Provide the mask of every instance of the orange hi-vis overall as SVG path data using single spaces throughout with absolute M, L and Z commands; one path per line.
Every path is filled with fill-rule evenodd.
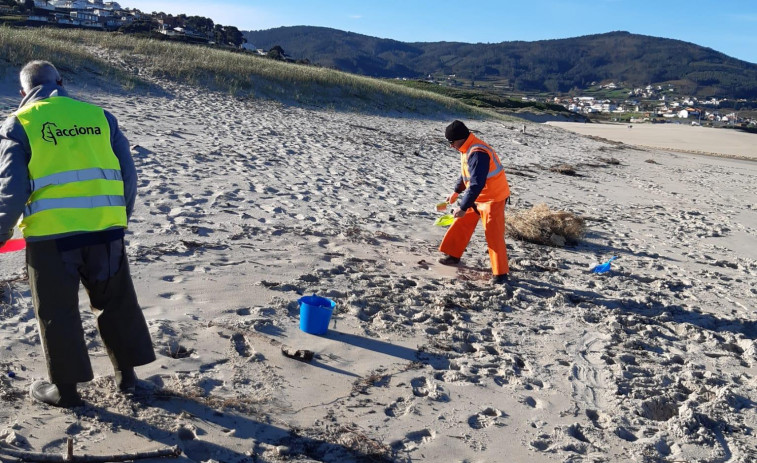
M 509 274 L 509 269 L 505 237 L 505 204 L 510 194 L 509 186 L 500 159 L 496 153 L 490 146 L 471 134 L 460 148 L 462 177 L 467 189 L 470 184 L 470 173 L 468 169 L 468 159 L 472 153 L 479 151 L 486 152 L 489 156 L 489 173 L 484 187 L 475 203 L 476 207 L 469 208 L 464 216 L 456 219 L 450 227 L 443 239 L 439 249 L 443 253 L 457 258 L 461 257 L 470 241 L 479 219 L 483 223 L 491 264 L 493 275 Z

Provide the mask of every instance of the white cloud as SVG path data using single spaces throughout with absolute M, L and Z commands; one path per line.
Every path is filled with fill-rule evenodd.
M 354 15 L 350 15 L 349 18 L 351 19 L 358 20 L 363 18 L 363 16 L 358 14 Z

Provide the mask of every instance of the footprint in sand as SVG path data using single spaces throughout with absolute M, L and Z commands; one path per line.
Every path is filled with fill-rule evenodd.
M 534 408 L 538 408 L 540 405 L 539 401 L 530 396 L 527 396 L 521 400 L 521 402 L 529 407 Z
M 638 440 L 638 437 L 624 427 L 618 427 L 614 432 L 615 435 L 624 440 L 628 442 L 634 442 Z
M 240 356 L 245 357 L 249 357 L 252 355 L 250 346 L 245 338 L 246 337 L 239 333 L 234 333 L 231 338 L 231 342 L 234 349 Z
M 641 405 L 640 415 L 648 419 L 655 421 L 667 421 L 678 415 L 678 404 L 670 397 L 661 396 L 659 397 L 654 397 L 643 402 Z
M 185 346 L 177 342 L 172 341 L 159 352 L 166 356 L 170 357 L 174 359 L 181 359 L 190 357 L 195 351 L 194 349 Z
M 551 436 L 547 434 L 541 434 L 538 439 L 536 439 L 530 442 L 530 445 L 537 450 L 542 452 L 548 450 L 552 444 L 551 440 Z
M 173 301 L 180 301 L 182 300 L 187 301 L 191 301 L 191 297 L 185 294 L 181 294 L 177 293 L 167 292 L 168 293 L 163 293 L 159 294 L 159 297 Z
M 428 384 L 426 378 L 421 377 L 419 378 L 415 378 L 411 380 L 411 384 L 413 393 L 416 397 L 425 397 L 429 395 Z
M 414 431 L 406 434 L 405 438 L 391 443 L 391 447 L 396 450 L 402 449 L 408 451 L 418 447 L 418 445 L 428 443 L 436 437 L 436 432 L 428 429 L 422 429 L 424 430 Z
M 385 414 L 389 417 L 395 417 L 404 416 L 411 412 L 414 408 L 413 404 L 407 401 L 402 397 L 400 397 L 391 405 L 385 409 Z
M 449 401 L 449 397 L 439 385 L 434 381 L 430 379 L 422 377 L 411 379 L 411 383 L 413 394 L 417 397 L 427 397 L 432 400 L 443 402 Z
M 473 429 L 482 429 L 494 426 L 504 426 L 504 423 L 500 422 L 500 419 L 507 416 L 505 413 L 500 410 L 489 407 L 477 414 L 469 417 L 468 422 L 469 426 Z

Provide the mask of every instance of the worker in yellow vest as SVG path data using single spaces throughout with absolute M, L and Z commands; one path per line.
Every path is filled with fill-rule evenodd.
M 131 157 L 129 144 L 112 115 L 101 108 L 69 97 L 56 68 L 47 61 L 31 61 L 20 72 L 22 102 L 19 109 L 0 126 L 0 245 L 11 237 L 19 216 L 23 215 L 20 227 L 27 242 L 27 268 L 32 296 L 50 381 L 36 381 L 31 385 L 30 396 L 37 401 L 60 407 L 71 407 L 83 404 L 76 385 L 94 378 L 79 312 L 78 294 L 80 282 L 85 286 L 103 343 L 114 367 L 116 384 L 122 392 L 133 392 L 138 381 L 133 367 L 153 362 L 155 356 L 146 321 L 139 305 L 129 270 L 123 236 L 136 199 L 136 170 Z
M 445 235 L 439 249 L 445 255 L 438 261 L 445 265 L 457 265 L 469 242 L 479 220 L 483 223 L 488 248 L 494 284 L 502 284 L 508 281 L 509 269 L 505 237 L 505 205 L 510 195 L 509 185 L 501 162 L 496 152 L 488 145 L 471 133 L 462 121 L 456 120 L 445 129 L 445 136 L 451 147 L 461 153 L 461 173 L 454 192 L 448 196 L 447 203 L 454 204 L 459 194 L 465 192 L 458 207 L 452 213 L 455 219 Z

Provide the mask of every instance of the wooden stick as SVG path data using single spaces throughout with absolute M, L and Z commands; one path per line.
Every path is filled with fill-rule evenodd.
M 79 456 L 73 454 L 73 441 L 70 437 L 67 442 L 67 448 L 66 453 L 62 455 L 58 455 L 46 453 L 19 451 L 7 448 L 8 447 L 0 442 L 0 453 L 9 456 L 28 462 L 57 462 L 90 463 L 103 463 L 128 461 L 140 459 L 159 458 L 178 458 L 182 453 L 181 449 L 177 446 L 151 451 L 113 455 L 83 455 Z

